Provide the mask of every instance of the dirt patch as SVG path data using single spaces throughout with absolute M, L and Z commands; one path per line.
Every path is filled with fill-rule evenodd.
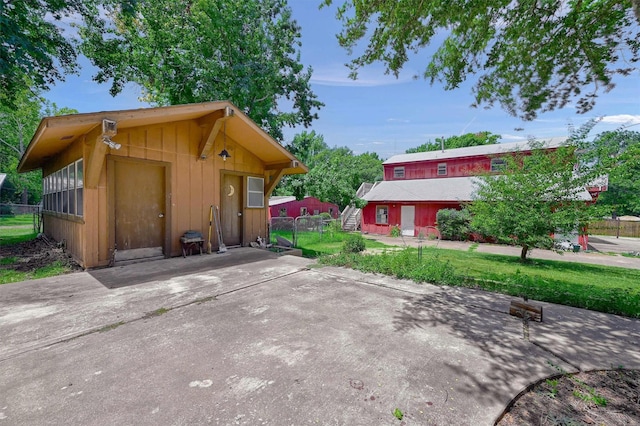
M 502 426 L 523 425 L 604 425 L 610 426 L 623 425 L 640 425 L 640 370 L 617 370 L 587 372 L 544 380 L 519 397 L 510 409 L 496 425 Z
M 0 258 L 8 258 L 15 257 L 16 261 L 6 265 L 0 265 L 0 269 L 13 270 L 20 272 L 30 272 L 50 265 L 56 262 L 68 267 L 72 272 L 82 270 L 82 269 L 73 259 L 70 255 L 65 252 L 63 248 L 47 241 L 42 236 L 29 241 L 0 247 Z

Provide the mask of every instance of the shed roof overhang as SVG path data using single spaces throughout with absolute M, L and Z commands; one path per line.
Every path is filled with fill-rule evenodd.
M 100 136 L 103 119 L 115 121 L 119 130 L 163 123 L 190 120 L 194 120 L 207 129 L 199 148 L 199 157 L 204 158 L 212 154 L 213 142 L 221 130 L 225 131 L 227 138 L 256 155 L 265 165 L 266 170 L 276 171 L 280 174 L 300 174 L 308 172 L 308 168 L 263 130 L 238 108 L 227 101 L 211 102 L 161 107 L 76 114 L 43 118 L 40 123 L 21 160 L 17 170 L 21 173 L 41 168 L 48 161 L 80 138 Z M 234 113 L 224 113 L 230 108 Z

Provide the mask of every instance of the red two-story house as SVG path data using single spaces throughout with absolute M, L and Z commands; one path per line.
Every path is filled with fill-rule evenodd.
M 403 235 L 409 236 L 428 235 L 436 232 L 436 214 L 441 209 L 460 209 L 463 203 L 472 201 L 472 195 L 475 189 L 474 178 L 480 170 L 489 171 L 499 171 L 504 163 L 503 157 L 514 153 L 531 151 L 530 144 L 526 142 L 505 143 L 399 155 L 393 156 L 384 162 L 384 181 L 377 183 L 363 198 L 369 202 L 362 211 L 361 228 L 363 232 L 378 234 L 389 234 L 392 226 L 399 226 Z M 547 149 L 557 149 L 567 138 L 553 138 L 545 143 Z M 591 201 L 591 195 L 585 190 L 581 197 L 586 201 Z

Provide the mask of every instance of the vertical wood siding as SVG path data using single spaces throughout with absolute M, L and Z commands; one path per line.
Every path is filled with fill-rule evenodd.
M 264 165 L 256 156 L 227 137 L 226 146 L 232 157 L 224 161 L 216 154 L 222 149 L 223 137 L 219 133 L 211 157 L 203 160 L 198 157 L 198 146 L 205 130 L 193 121 L 182 121 L 122 130 L 112 140 L 122 145 L 120 150 L 109 149 L 108 156 L 161 162 L 170 164 L 170 184 L 168 194 L 170 211 L 166 212 L 171 237 L 169 256 L 181 255 L 179 237 L 188 230 L 200 231 L 207 239 L 210 205 L 220 206 L 220 178 L 222 170 L 242 175 L 246 188 L 246 176 L 264 177 Z M 46 215 L 44 223 L 45 233 L 57 241 L 65 240 L 69 251 L 86 267 L 107 266 L 112 256 L 112 248 L 109 243 L 110 232 L 108 196 L 109 192 L 107 162 L 105 158 L 97 189 L 84 188 L 84 217 L 73 221 L 65 219 L 62 215 Z M 256 240 L 258 236 L 267 236 L 267 206 L 262 209 L 246 209 L 246 192 L 243 196 L 243 245 Z M 92 142 L 81 138 L 43 168 L 44 176 L 77 159 L 84 158 L 86 166 Z M 212 231 L 212 246 L 218 248 L 215 230 Z M 130 190 L 135 191 L 135 181 Z

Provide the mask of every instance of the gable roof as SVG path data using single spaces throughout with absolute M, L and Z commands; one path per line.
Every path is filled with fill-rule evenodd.
M 226 121 L 225 127 L 228 137 L 244 148 L 253 153 L 266 165 L 279 164 L 296 160 L 298 166 L 285 169 L 285 174 L 296 174 L 305 173 L 309 170 L 281 145 L 262 129 L 237 107 L 227 101 L 211 102 L 160 107 L 75 114 L 43 118 L 40 123 L 19 164 L 18 171 L 25 172 L 41 168 L 51 157 L 61 152 L 74 142 L 102 124 L 103 119 L 116 121 L 119 130 L 149 125 L 186 120 L 197 120 L 230 107 L 235 114 Z
M 531 149 L 529 141 L 521 141 L 523 142 L 503 143 L 459 148 L 416 153 L 395 155 L 383 162 L 384 165 L 406 163 L 433 160 L 439 160 L 497 154 L 509 152 L 526 151 Z M 543 141 L 545 148 L 556 148 L 562 145 L 568 139 L 565 137 L 557 137 Z
M 389 201 L 396 202 L 407 201 L 411 202 L 430 201 L 449 201 L 454 202 L 471 201 L 471 195 L 474 189 L 474 183 L 475 177 L 469 176 L 463 177 L 429 179 L 382 181 L 377 183 L 362 199 L 369 201 Z
M 462 202 L 473 201 L 473 195 L 476 189 L 477 176 L 467 176 L 465 177 L 385 181 L 379 182 L 362 198 L 367 201 L 386 202 Z M 592 197 L 586 189 L 582 189 L 576 195 L 576 199 L 582 201 L 591 201 Z
M 273 196 L 269 198 L 269 206 L 273 206 L 290 202 L 296 200 L 296 196 Z

